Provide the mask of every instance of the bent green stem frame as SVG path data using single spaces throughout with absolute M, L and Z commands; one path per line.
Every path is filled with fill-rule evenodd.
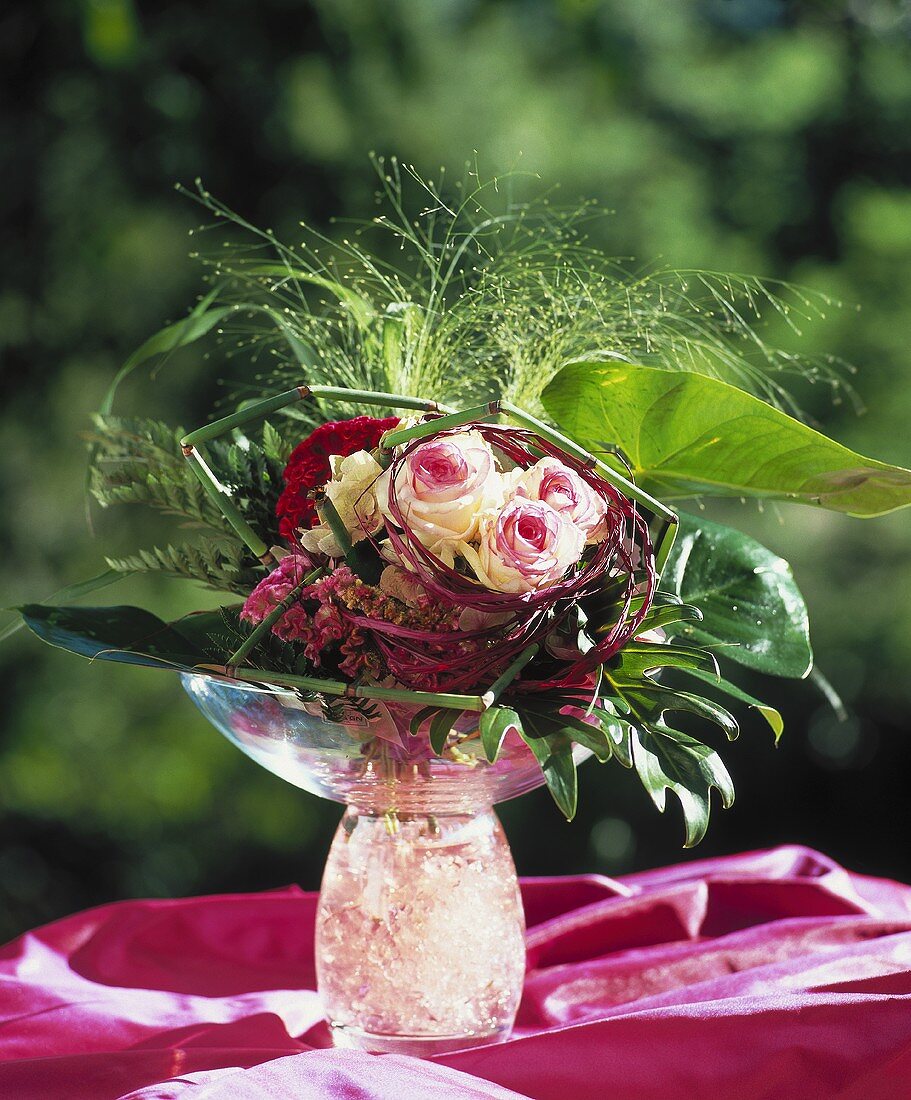
M 200 671 L 216 671 L 233 679 L 289 687 L 320 694 L 350 698 L 384 700 L 411 704 L 481 713 L 489 708 L 481 696 L 417 691 L 368 685 L 360 685 L 288 673 L 274 673 L 252 668 L 240 668 L 229 670 L 227 666 L 200 666 Z
M 436 401 L 378 392 L 355 390 L 323 385 L 301 385 L 248 405 L 227 416 L 192 431 L 180 440 L 181 450 L 195 474 L 228 523 L 254 555 L 265 567 L 274 564 L 274 557 L 268 547 L 245 519 L 231 498 L 230 491 L 219 481 L 198 449 L 200 445 L 217 438 L 230 431 L 266 417 L 297 402 L 317 398 L 429 412 L 450 412 L 449 408 Z
M 226 667 L 230 670 L 238 667 L 290 608 L 302 591 L 327 571 L 325 567 L 319 567 L 306 575 L 269 613 L 251 632 L 238 649 L 230 656 Z

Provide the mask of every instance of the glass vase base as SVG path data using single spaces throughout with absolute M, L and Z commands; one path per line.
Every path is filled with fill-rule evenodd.
M 466 1035 L 436 1036 L 373 1034 L 351 1026 L 331 1025 L 330 1030 L 333 1046 L 342 1049 L 353 1049 L 373 1053 L 392 1053 L 419 1058 L 426 1058 L 436 1055 L 486 1045 L 507 1039 L 512 1031 L 510 1026 L 485 1035 L 470 1034 Z
M 494 1041 L 508 1033 L 514 1021 L 522 989 L 525 966 L 524 920 L 514 865 L 501 826 L 489 806 L 470 812 L 380 812 L 350 806 L 344 815 L 327 860 L 317 913 L 316 960 L 318 987 L 336 1046 L 379 1052 L 397 1052 L 420 1057 Z

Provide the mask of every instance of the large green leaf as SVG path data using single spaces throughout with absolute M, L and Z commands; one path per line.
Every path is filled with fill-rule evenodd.
M 124 574 L 109 569 L 91 578 L 65 587 L 59 590 L 42 603 L 60 602 L 66 604 L 76 601 L 84 596 L 110 585 L 123 578 Z M 0 632 L 0 642 L 4 641 L 26 625 L 25 621 L 18 613 Z
M 88 658 L 183 671 L 206 662 L 208 658 L 205 650 L 173 624 L 169 624 L 143 609 L 125 605 L 99 608 L 75 608 L 30 604 L 19 608 L 25 623 L 39 638 L 52 645 Z
M 667 632 L 703 644 L 724 645 L 723 655 L 743 665 L 773 675 L 802 678 L 810 671 L 813 659 L 809 636 L 808 611 L 787 562 L 748 536 L 736 530 L 714 522 L 681 514 L 679 535 L 665 569 L 662 582 L 675 590 L 683 600 L 702 609 L 703 621 L 666 625 Z
M 734 386 L 702 375 L 605 362 L 577 362 L 565 366 L 544 390 L 541 403 L 559 427 L 595 453 L 609 454 L 610 445 L 620 447 L 631 464 L 636 482 L 661 500 L 699 495 L 750 496 L 796 501 L 862 517 L 880 515 L 911 504 L 911 471 L 865 458 Z
M 681 802 L 684 814 L 686 833 L 685 847 L 692 847 L 702 839 L 708 827 L 710 808 L 710 791 L 714 787 L 720 791 L 723 806 L 727 808 L 733 803 L 734 791 L 731 778 L 717 753 L 707 746 L 680 732 L 663 725 L 631 727 L 634 764 L 642 782 L 658 809 L 664 813 L 666 806 L 666 791 L 671 790 Z

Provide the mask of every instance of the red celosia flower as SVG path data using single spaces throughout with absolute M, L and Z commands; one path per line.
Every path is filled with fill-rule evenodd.
M 312 497 L 312 491 L 328 482 L 331 473 L 330 460 L 331 455 L 348 456 L 359 450 L 369 450 L 377 446 L 383 433 L 395 427 L 399 422 L 398 416 L 379 419 L 367 416 L 359 416 L 352 419 L 326 423 L 318 427 L 294 449 L 283 474 L 285 486 L 276 506 L 280 535 L 290 541 L 295 541 L 294 534 L 297 529 L 311 529 L 319 520 Z

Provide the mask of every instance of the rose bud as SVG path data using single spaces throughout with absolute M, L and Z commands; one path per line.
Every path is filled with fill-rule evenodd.
M 497 513 L 487 516 L 481 526 L 478 551 L 463 546 L 462 551 L 483 584 L 494 591 L 517 593 L 530 592 L 557 583 L 572 565 L 579 561 L 585 546 L 585 533 L 568 519 L 545 502 L 516 495 Z
M 577 473 L 555 457 L 544 457 L 522 474 L 515 483 L 515 491 L 546 503 L 582 530 L 589 544 L 603 541 L 608 531 L 608 501 Z

